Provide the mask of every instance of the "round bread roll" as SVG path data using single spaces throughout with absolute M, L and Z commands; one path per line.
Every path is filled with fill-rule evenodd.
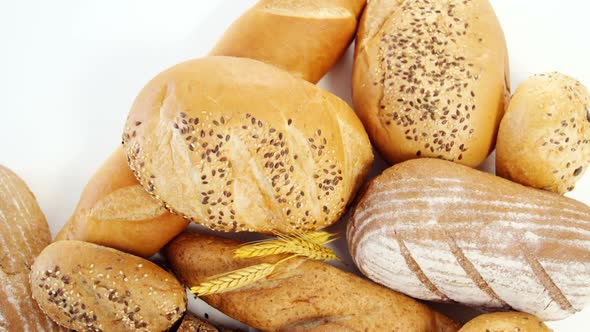
M 518 312 L 501 312 L 481 315 L 471 320 L 460 329 L 459 332 L 549 332 L 551 331 L 542 320 L 532 315 Z
M 179 64 L 165 71 L 149 82 L 137 98 L 129 114 L 123 137 L 131 168 L 145 189 L 175 213 L 215 230 L 289 233 L 323 228 L 335 222 L 345 213 L 347 205 L 370 169 L 373 157 L 370 143 L 361 123 L 345 102 L 325 91 L 276 67 L 252 59 L 225 57 L 208 57 Z
M 82 193 L 78 204 L 72 216 L 56 236 L 56 241 L 65 240 L 77 240 L 89 242 L 113 248 L 136 255 L 144 257 L 149 257 L 155 254 L 168 242 L 188 225 L 189 221 L 167 211 L 160 202 L 151 197 L 138 182 L 128 165 L 125 151 L 121 145 L 105 162 L 88 183 Z
M 73 330 L 98 332 L 103 331 L 115 332 L 122 331 L 165 331 L 181 318 L 186 308 L 187 300 L 184 288 L 175 277 L 150 261 L 109 248 L 81 241 L 57 241 L 46 247 L 36 259 L 31 269 L 30 281 L 33 297 L 45 313 L 58 324 Z
M 503 33 L 493 9 L 487 0 L 463 0 L 429 1 L 369 1 L 362 17 L 358 33 L 353 74 L 353 96 L 355 109 L 366 127 L 373 143 L 388 162 L 395 163 L 418 157 L 440 158 L 471 166 L 479 165 L 493 149 L 498 127 L 509 95 L 509 75 L 507 50 Z
M 511 100 L 508 110 L 501 123 L 497 142 L 496 165 L 497 175 L 525 185 L 562 194 L 573 189 L 576 181 L 580 179 L 590 164 L 590 94 L 582 84 L 573 78 L 556 72 L 532 76 L 519 86 Z

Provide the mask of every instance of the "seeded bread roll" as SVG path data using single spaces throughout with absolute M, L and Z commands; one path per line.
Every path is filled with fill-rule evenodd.
M 373 143 L 388 162 L 395 163 L 418 157 L 440 158 L 471 166 L 479 165 L 493 149 L 498 128 L 510 90 L 507 49 L 502 30 L 491 6 L 487 0 L 411 1 L 372 0 L 368 2 L 359 26 L 353 73 L 353 98 L 356 111 L 366 127 Z
M 70 329 L 81 331 L 108 332 L 129 331 L 165 331 L 181 318 L 186 308 L 187 300 L 184 288 L 175 277 L 150 261 L 113 249 L 79 241 L 57 241 L 45 248 L 37 258 L 32 266 L 30 280 L 33 297 L 44 312 L 56 322 Z
M 2 247 L 2 253 L 0 257 L 0 331 L 66 331 L 54 323 L 42 312 L 32 298 L 29 286 L 29 277 L 30 267 L 35 258 L 50 241 L 51 237 L 45 217 L 38 205 L 36 199 L 22 179 L 0 164 L 0 243 Z
M 329 71 L 349 45 L 356 31 L 357 19 L 366 0 L 261 0 L 231 25 L 209 55 L 220 55 L 242 57 L 259 60 L 279 67 L 302 79 L 315 83 Z
M 590 164 L 590 94 L 582 84 L 573 78 L 559 73 L 553 72 L 534 76 L 523 82 L 518 88 L 511 100 L 508 110 L 501 123 L 498 138 L 496 158 L 496 169 L 498 175 L 525 185 L 562 194 L 573 189 L 577 180 L 581 178 Z
M 428 332 L 457 331 L 459 326 L 441 314 L 412 299 L 372 283 L 355 275 L 345 272 L 325 263 L 299 258 L 294 258 L 277 265 L 272 275 L 234 291 L 201 297 L 206 302 L 230 316 L 250 326 L 265 331 L 405 331 Z M 212 276 L 261 263 L 274 263 L 283 256 L 269 256 L 261 258 L 234 259 L 234 250 L 241 244 L 237 241 L 191 232 L 183 232 L 164 248 L 164 253 L 174 272 L 186 286 L 194 286 Z
M 540 332 L 551 332 L 552 330 L 547 327 L 543 321 L 532 315 L 524 313 L 514 312 L 501 312 L 481 315 L 473 319 L 460 329 L 459 332 Z
M 370 143 L 361 123 L 345 102 L 327 92 L 276 67 L 250 59 L 226 57 L 208 57 L 182 63 L 165 71 L 149 82 L 137 98 L 129 114 L 123 137 L 131 168 L 146 190 L 163 202 L 171 211 L 215 230 L 289 233 L 323 228 L 335 222 L 345 213 L 347 206 L 371 167 L 373 157 Z
M 189 313 L 187 313 L 183 319 L 177 331 L 178 332 L 232 332 L 232 330 L 222 328 L 220 329 L 204 321 Z
M 363 273 L 374 281 L 413 297 L 430 301 L 453 302 L 494 309 L 513 309 L 533 314 L 545 320 L 563 319 L 581 310 L 590 300 L 590 207 L 577 201 L 552 193 L 526 187 L 495 176 L 447 161 L 426 158 L 409 161 L 393 166 L 372 181 L 349 222 L 347 237 L 352 258 Z
M 169 241 L 186 227 L 190 223 L 179 216 L 169 213 L 160 202 L 152 198 L 141 186 L 128 166 L 125 151 L 119 146 L 95 174 L 84 189 L 74 213 L 67 223 L 58 234 L 55 240 L 80 240 L 106 246 L 143 257 L 150 257 L 158 251 Z

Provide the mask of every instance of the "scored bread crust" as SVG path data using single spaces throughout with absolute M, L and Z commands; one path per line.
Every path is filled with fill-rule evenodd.
M 507 50 L 503 33 L 493 9 L 487 0 L 415 1 L 372 0 L 368 2 L 359 25 L 353 72 L 353 98 L 356 111 L 365 125 L 373 143 L 388 162 L 393 163 L 420 157 L 440 158 L 471 166 L 478 166 L 493 149 L 499 124 L 509 97 L 509 75 Z
M 521 184 L 562 194 L 574 189 L 576 181 L 582 178 L 590 163 L 590 93 L 578 80 L 563 74 L 555 72 L 532 76 L 519 86 L 511 100 L 507 111 L 501 123 L 498 135 L 496 158 L 496 170 L 498 175 Z
M 363 273 L 376 282 L 419 299 L 446 302 L 457 302 L 469 305 L 501 309 L 511 308 L 533 314 L 545 320 L 563 319 L 582 309 L 590 299 L 590 208 L 582 203 L 553 193 L 526 187 L 492 175 L 446 161 L 434 159 L 416 159 L 393 166 L 371 182 L 364 196 L 360 201 L 348 225 L 347 238 L 352 258 Z
M 354 194 L 370 169 L 373 158 L 370 142 L 360 121 L 346 103 L 331 94 L 276 67 L 250 59 L 226 57 L 208 57 L 179 64 L 156 76 L 139 94 L 129 114 L 123 137 L 131 168 L 146 190 L 164 203 L 169 210 L 212 229 L 225 231 L 290 232 L 323 228 L 337 221 L 344 213 Z
M 163 246 L 186 227 L 189 222 L 181 217 L 172 214 L 163 207 L 162 203 L 154 199 L 144 190 L 128 166 L 126 154 L 120 145 L 97 171 L 87 184 L 82 193 L 78 204 L 72 216 L 56 236 L 55 241 L 64 240 L 77 240 L 89 242 L 113 248 L 143 257 L 150 257 L 160 250 Z
M 22 179 L 6 167 L 0 165 L 0 243 L 2 247 L 2 254 L 0 254 L 0 331 L 67 331 L 53 322 L 40 309 L 31 297 L 31 291 L 29 287 L 29 276 L 30 268 L 36 256 L 50 243 L 51 237 L 47 222 L 34 196 Z
M 366 0 L 261 0 L 233 23 L 216 44 L 210 55 L 218 55 L 242 57 L 259 60 L 279 67 L 302 79 L 315 83 L 323 77 L 337 61 L 353 39 L 357 24 L 357 19 Z
M 203 300 L 224 313 L 250 326 L 265 331 L 398 331 L 445 332 L 457 331 L 459 326 L 443 315 L 412 299 L 325 263 L 301 258 L 294 258 L 277 265 L 270 276 L 234 291 L 201 297 Z M 286 256 L 269 256 L 260 258 L 238 259 L 234 258 L 234 250 L 242 244 L 237 241 L 185 231 L 164 248 L 164 253 L 174 272 L 186 286 L 192 287 L 212 276 L 261 263 L 274 263 Z

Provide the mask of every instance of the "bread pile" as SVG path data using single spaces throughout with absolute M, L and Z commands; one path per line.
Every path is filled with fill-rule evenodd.
M 590 164 L 590 95 L 582 83 L 560 73 L 539 74 L 522 83 L 510 101 L 509 61 L 504 34 L 488 0 L 361 1 L 357 0 L 261 0 L 229 28 L 208 56 L 180 63 L 158 74 L 138 93 L 124 125 L 122 143 L 89 181 L 74 212 L 51 245 L 48 225 L 27 186 L 10 171 L 0 167 L 0 236 L 6 252 L 1 262 L 0 330 L 157 331 L 222 331 L 188 313 L 185 288 L 218 310 L 256 329 L 275 331 L 549 331 L 542 321 L 563 319 L 583 309 L 590 300 L 590 207 L 560 195 L 571 190 Z M 343 54 L 356 33 L 352 86 L 354 110 L 338 97 L 314 85 Z M 346 238 L 353 261 L 368 280 L 325 263 L 339 258 L 328 245 L 336 235 L 322 230 L 340 220 L 351 209 Z M 462 304 L 498 313 L 483 315 L 462 326 L 417 300 Z M 365 183 L 373 162 L 373 145 L 393 166 L 371 181 L 356 202 L 355 197 Z M 277 237 L 249 244 L 225 238 L 219 233 L 254 232 Z M 493 151 L 497 143 L 497 177 L 474 169 Z M 218 233 L 208 234 L 185 229 L 191 221 Z M 161 250 L 169 271 L 148 259 Z

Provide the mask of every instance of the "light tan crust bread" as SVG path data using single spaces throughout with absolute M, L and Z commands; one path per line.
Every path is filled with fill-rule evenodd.
M 582 84 L 573 78 L 559 73 L 553 72 L 530 77 L 519 86 L 511 100 L 506 114 L 502 120 L 498 136 L 496 159 L 496 169 L 498 175 L 525 185 L 562 194 L 573 189 L 577 180 L 581 178 L 590 163 L 590 94 Z
M 72 216 L 56 237 L 55 241 L 64 240 L 77 240 L 89 242 L 113 248 L 136 255 L 144 257 L 150 257 L 160 250 L 164 245 L 185 228 L 189 222 L 183 218 L 172 214 L 165 209 L 161 203 L 150 196 L 139 183 L 128 166 L 126 154 L 122 147 L 118 147 L 110 157 L 95 174 L 84 189 L 81 195 L 80 200 Z
M 66 331 L 54 323 L 42 312 L 32 298 L 29 286 L 29 277 L 30 267 L 36 257 L 44 247 L 50 243 L 51 236 L 45 217 L 32 193 L 22 179 L 5 167 L 0 164 L 0 243 L 2 250 L 0 257 L 0 331 Z
M 79 241 L 59 241 L 51 244 L 42 251 L 32 266 L 30 280 L 33 297 L 46 314 L 61 325 L 77 331 L 109 332 L 128 331 L 165 331 L 181 318 L 186 308 L 187 300 L 184 288 L 175 277 L 150 261 L 113 249 Z
M 357 19 L 366 0 L 261 0 L 232 24 L 215 46 L 210 55 L 234 56 L 255 59 L 277 66 L 304 80 L 315 83 L 323 77 L 337 61 L 353 39 L 357 24 Z
M 552 330 L 547 327 L 543 321 L 532 315 L 524 313 L 514 312 L 503 312 L 501 313 L 494 313 L 481 315 L 471 320 L 458 331 L 461 332 L 551 332 Z
M 414 300 L 324 263 L 298 258 L 293 258 L 278 265 L 270 276 L 238 290 L 230 292 L 201 297 L 208 303 L 228 315 L 253 327 L 266 331 L 449 331 L 455 331 L 460 327 L 447 318 Z M 174 272 L 185 285 L 194 286 L 212 276 L 259 263 L 274 263 L 283 257 L 271 256 L 262 258 L 234 259 L 234 250 L 241 244 L 236 241 L 185 231 L 164 248 L 165 255 Z
M 346 103 L 329 93 L 278 68 L 250 59 L 226 57 L 208 57 L 179 64 L 165 71 L 152 80 L 138 96 L 130 112 L 123 136 L 131 167 L 146 190 L 163 202 L 172 211 L 215 230 L 289 233 L 317 229 L 333 224 L 345 213 L 347 206 L 370 169 L 373 159 L 371 145 L 360 121 Z
M 359 25 L 353 72 L 353 98 L 356 112 L 364 123 L 373 143 L 388 162 L 395 163 L 419 157 L 429 157 L 445 159 L 469 166 L 475 166 L 481 163 L 493 149 L 497 132 L 509 95 L 509 77 L 507 49 L 503 33 L 493 9 L 487 0 L 411 1 L 374 0 L 368 2 Z
M 352 258 L 363 273 L 376 282 L 419 299 L 447 302 L 453 301 L 474 306 L 516 310 L 530 313 L 546 320 L 563 319 L 582 309 L 590 299 L 590 207 L 571 199 L 552 193 L 526 187 L 492 175 L 450 162 L 434 159 L 417 159 L 393 166 L 372 181 L 349 222 L 347 237 Z

